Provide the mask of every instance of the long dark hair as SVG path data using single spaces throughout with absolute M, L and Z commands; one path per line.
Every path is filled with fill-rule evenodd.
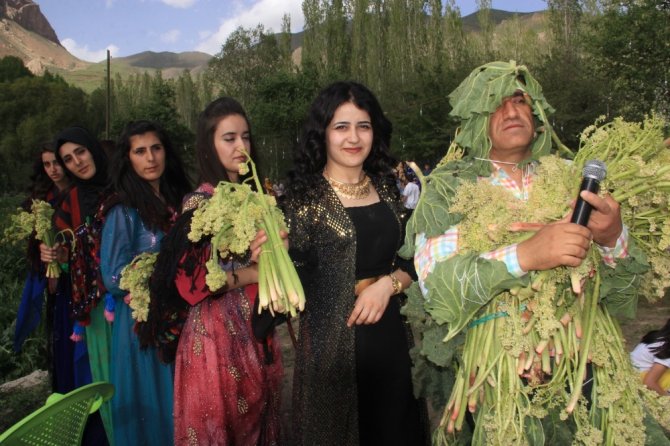
M 140 216 L 144 223 L 153 228 L 166 229 L 173 212 L 179 209 L 184 195 L 191 191 L 191 184 L 178 154 L 174 149 L 170 139 L 164 130 L 159 124 L 144 119 L 127 123 L 118 139 L 117 146 L 112 155 L 112 184 L 121 201 L 125 206 L 137 209 Z M 165 169 L 159 183 L 159 190 L 162 197 L 157 196 L 148 182 L 139 177 L 132 166 L 129 156 L 132 136 L 155 133 L 165 150 Z
M 219 159 L 214 142 L 214 133 L 220 121 L 230 115 L 239 115 L 245 119 L 249 130 L 250 140 L 250 155 L 258 167 L 257 155 L 250 123 L 246 113 L 241 104 L 234 99 L 229 97 L 220 97 L 210 103 L 200 115 L 197 124 L 196 147 L 196 155 L 199 167 L 199 183 L 209 183 L 215 186 L 221 181 L 230 181 L 226 171 Z M 248 176 L 241 176 L 240 181 L 246 178 Z
M 392 124 L 386 117 L 375 95 L 364 85 L 350 81 L 334 82 L 322 90 L 311 105 L 303 125 L 301 135 L 294 149 L 294 168 L 288 175 L 289 181 L 286 193 L 295 199 L 303 197 L 316 198 L 317 190 L 315 186 L 327 162 L 326 131 L 338 107 L 345 103 L 350 102 L 370 115 L 373 133 L 372 149 L 364 163 L 363 168 L 369 176 L 381 178 L 389 183 L 394 182 L 393 170 L 397 162 L 390 153 L 390 145 L 392 130 Z
M 662 344 L 650 350 L 658 359 L 666 359 L 670 358 L 670 320 L 669 318 L 665 325 L 661 329 L 648 332 L 642 339 L 641 342 L 645 344 L 661 343 Z
M 33 164 L 33 171 L 30 177 L 31 183 L 29 190 L 29 196 L 22 202 L 21 207 L 30 213 L 33 199 L 44 200 L 53 199 L 52 203 L 59 204 L 71 187 L 66 187 L 63 191 L 59 191 L 56 185 L 46 172 L 44 166 L 41 154 L 49 152 L 55 155 L 56 151 L 52 142 L 45 142 L 40 147 Z M 40 257 L 39 247 L 40 241 L 35 239 L 35 233 L 32 233 L 28 241 L 27 256 L 30 263 L 31 270 L 35 272 L 40 272 L 43 266 Z M 53 196 L 49 196 L 50 191 L 54 192 Z
M 32 167 L 32 173 L 29 178 L 31 182 L 29 189 L 30 198 L 45 200 L 50 190 L 58 188 L 46 172 L 44 166 L 42 158 L 42 153 L 52 153 L 56 156 L 56 150 L 52 142 L 46 142 L 40 145 L 40 149 L 37 153 Z M 65 173 L 66 169 L 61 165 Z
M 56 158 L 61 165 L 65 166 L 60 153 L 60 147 L 67 142 L 78 144 L 85 147 L 91 154 L 95 165 L 96 171 L 95 175 L 86 181 L 74 175 L 67 167 L 63 168 L 67 175 L 77 188 L 79 202 L 80 214 L 79 218 L 83 221 L 86 217 L 95 215 L 102 196 L 109 185 L 109 180 L 107 172 L 107 166 L 108 162 L 107 157 L 100 145 L 97 139 L 92 136 L 85 128 L 78 126 L 73 126 L 63 130 L 56 136 L 55 140 Z
M 203 268 L 205 251 L 205 242 L 192 243 L 188 238 L 194 209 L 186 209 L 161 241 L 161 248 L 154 267 L 150 282 L 151 301 L 147 321 L 138 325 L 137 332 L 141 347 L 153 346 L 157 348 L 159 357 L 164 362 L 169 363 L 174 361 L 179 337 L 188 313 L 189 306 L 179 293 L 174 282 L 178 269 L 182 266 L 187 275 L 192 275 L 196 268 Z M 251 131 L 246 113 L 241 105 L 234 98 L 222 97 L 211 102 L 199 116 L 197 127 L 196 146 L 196 155 L 199 166 L 199 183 L 211 183 L 214 187 L 221 181 L 231 181 L 219 158 L 214 143 L 214 133 L 220 121 L 228 116 L 238 115 L 244 118 Z M 250 142 L 251 158 L 255 157 L 255 148 L 252 137 Z M 247 176 L 240 176 L 241 181 Z

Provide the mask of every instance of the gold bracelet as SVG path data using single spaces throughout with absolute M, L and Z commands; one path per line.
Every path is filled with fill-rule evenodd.
M 392 282 L 393 292 L 392 296 L 393 295 L 399 294 L 402 290 L 402 284 L 400 280 L 393 274 L 395 273 L 389 273 L 389 277 L 391 278 Z

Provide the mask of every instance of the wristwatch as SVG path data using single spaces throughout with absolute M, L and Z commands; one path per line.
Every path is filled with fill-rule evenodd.
M 402 290 L 402 284 L 400 280 L 393 274 L 395 273 L 389 273 L 389 277 L 391 278 L 392 282 L 393 292 L 392 296 L 393 295 L 399 294 Z

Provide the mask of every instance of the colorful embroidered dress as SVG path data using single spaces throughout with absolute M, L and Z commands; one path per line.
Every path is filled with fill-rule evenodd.
M 205 283 L 205 263 L 209 255 L 208 246 L 195 245 L 182 258 L 183 267 L 176 276 L 176 285 L 182 297 L 192 306 L 180 336 L 175 363 L 174 415 L 175 445 L 201 445 L 270 446 L 279 444 L 279 410 L 281 375 L 280 353 L 277 343 L 272 344 L 274 362 L 267 365 L 262 346 L 252 335 L 251 315 L 257 287 L 235 288 L 216 295 L 211 294 Z M 198 202 L 192 198 L 212 196 L 212 185 L 206 184 L 201 186 L 191 198 L 187 198 L 184 211 L 189 210 L 189 203 Z M 239 268 L 237 264 L 227 263 L 224 269 Z
M 121 270 L 139 253 L 158 251 L 163 234 L 160 230 L 152 230 L 146 227 L 136 210 L 121 205 L 117 205 L 110 209 L 105 219 L 102 235 L 100 265 L 104 285 L 115 301 L 114 320 L 112 334 L 110 379 L 115 388 L 115 397 L 111 400 L 114 425 L 114 437 L 117 444 L 168 445 L 173 443 L 172 411 L 173 401 L 173 371 L 171 366 L 161 363 L 154 348 L 141 349 L 134 328 L 135 322 L 131 315 L 132 311 L 124 299 L 127 292 L 119 288 Z
M 97 280 L 99 265 L 95 260 L 97 249 L 82 250 L 82 239 L 95 248 L 99 240 L 88 230 L 87 223 L 91 222 L 98 212 L 101 203 L 105 201 L 104 193 L 108 185 L 107 168 L 107 156 L 97 141 L 82 127 L 71 127 L 59 132 L 55 142 L 57 159 L 64 165 L 59 153 L 60 147 L 68 141 L 87 148 L 93 159 L 96 170 L 92 178 L 82 179 L 71 173 L 67 173 L 75 186 L 55 210 L 54 223 L 59 230 L 69 228 L 73 230 L 79 239 L 78 247 L 71 246 L 76 253 L 71 252 L 70 267 L 70 277 L 72 285 L 71 314 L 81 324 L 75 324 L 75 330 L 80 329 L 79 335 L 83 334 L 82 325 L 85 326 L 85 339 L 93 381 L 109 381 L 110 352 L 111 346 L 111 325 L 105 320 L 103 305 L 97 305 L 100 296 L 97 288 L 99 284 Z M 108 401 L 101 406 L 100 411 L 109 443 L 114 445 L 110 402 Z M 81 290 L 81 278 L 86 278 L 90 288 Z

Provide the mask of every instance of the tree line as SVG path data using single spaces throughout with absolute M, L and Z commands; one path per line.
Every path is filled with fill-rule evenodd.
M 156 119 L 168 128 L 187 161 L 191 161 L 194 128 L 198 113 L 215 97 L 227 94 L 238 99 L 248 110 L 265 175 L 279 179 L 290 165 L 291 152 L 308 105 L 321 87 L 337 79 L 353 79 L 368 85 L 377 95 L 394 126 L 393 151 L 400 158 L 432 163 L 440 159 L 450 142 L 458 124 L 449 118 L 448 95 L 475 66 L 494 60 L 514 60 L 529 67 L 544 88 L 547 99 L 557 110 L 552 123 L 567 146 L 578 149 L 578 133 L 601 115 L 637 120 L 652 111 L 670 117 L 670 2 L 666 0 L 547 0 L 547 11 L 528 20 L 515 15 L 499 24 L 490 0 L 477 0 L 477 33 L 465 25 L 454 0 L 303 0 L 304 27 L 302 48 L 292 51 L 290 18 L 286 16 L 278 34 L 260 25 L 234 30 L 203 74 L 192 76 L 187 70 L 175 79 L 164 79 L 160 72 L 113 77 L 111 84 L 111 135 L 105 135 L 106 82 L 89 95 L 54 75 L 33 76 L 16 57 L 0 59 L 0 184 L 6 190 L 19 189 L 26 183 L 31 159 L 42 141 L 48 141 L 60 128 L 79 122 L 103 138 L 113 138 L 127 120 L 139 118 Z

